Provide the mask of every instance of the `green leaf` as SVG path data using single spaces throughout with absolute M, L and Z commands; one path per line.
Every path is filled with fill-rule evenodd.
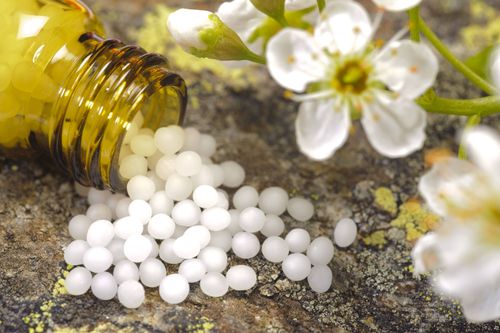
M 496 47 L 496 45 L 491 45 L 481 51 L 475 55 L 469 58 L 464 62 L 467 66 L 483 79 L 489 79 L 489 70 L 490 57 L 492 53 Z
M 325 6 L 325 0 L 317 0 L 318 6 L 320 12 L 323 11 L 323 10 Z

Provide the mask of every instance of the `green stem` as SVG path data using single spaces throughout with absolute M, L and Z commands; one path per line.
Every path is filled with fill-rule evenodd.
M 266 62 L 266 58 L 250 51 L 246 54 L 246 56 L 244 60 L 246 60 L 260 64 L 265 65 L 267 61 Z
M 320 12 L 322 12 L 325 6 L 325 0 L 317 0 L 318 7 Z
M 411 40 L 416 42 L 420 42 L 420 36 L 419 25 L 420 17 L 419 12 L 419 8 L 418 6 L 414 8 L 413 8 L 408 11 L 409 20 L 410 38 Z
M 482 90 L 490 95 L 493 95 L 497 93 L 496 89 L 486 81 L 479 76 L 454 55 L 442 41 L 435 34 L 427 25 L 421 17 L 418 21 L 418 26 L 420 31 L 433 45 L 440 54 L 453 66 L 460 72 L 471 82 Z
M 448 115 L 471 116 L 477 115 L 484 116 L 500 113 L 500 96 L 490 96 L 486 97 L 466 100 L 454 99 L 449 99 L 437 97 L 431 99 L 423 98 L 417 100 L 418 104 L 428 112 Z

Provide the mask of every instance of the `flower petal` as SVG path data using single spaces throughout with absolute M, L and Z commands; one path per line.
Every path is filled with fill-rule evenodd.
M 373 0 L 373 1 L 378 7 L 391 11 L 402 11 L 407 10 L 416 6 L 422 1 L 420 0 Z
M 500 177 L 500 136 L 493 130 L 485 126 L 479 126 L 466 130 L 464 133 L 463 141 L 466 147 L 468 154 L 473 162 L 482 169 L 494 176 Z
M 355 53 L 365 48 L 371 38 L 373 30 L 371 21 L 367 13 L 363 7 L 354 1 L 346 0 L 338 0 L 329 2 L 321 14 L 319 23 L 314 32 L 315 38 L 320 45 L 333 53 L 338 52 L 345 54 Z
M 422 94 L 433 85 L 438 73 L 438 62 L 437 58 L 428 46 L 408 40 L 394 42 L 387 46 L 387 47 L 376 61 L 375 66 L 378 79 L 385 83 L 390 89 L 409 99 L 414 99 Z
M 478 176 L 478 170 L 474 165 L 469 162 L 455 158 L 449 158 L 436 163 L 431 170 L 422 177 L 419 183 L 419 191 L 426 201 L 427 205 L 436 213 L 442 216 L 446 216 L 449 210 L 450 204 L 457 205 L 463 204 L 467 205 L 467 192 L 473 185 Z
M 201 30 L 208 28 L 213 27 L 213 21 L 209 18 L 212 13 L 208 11 L 203 10 L 183 9 L 179 9 L 169 15 L 167 21 L 167 26 L 171 34 L 178 44 L 187 49 L 195 48 L 201 50 L 206 48 L 206 46 L 201 40 L 199 35 Z
M 280 85 L 288 89 L 301 92 L 305 90 L 307 85 L 312 82 L 320 80 L 326 76 L 326 65 L 329 61 L 315 42 L 311 35 L 304 31 L 296 29 L 283 29 L 269 41 L 266 52 L 267 62 L 268 68 L 271 75 Z
M 466 299 L 462 299 L 461 302 L 463 313 L 468 321 L 478 323 L 495 320 L 500 317 L 500 286 L 498 283 L 491 286 L 488 286 L 480 292 L 476 292 L 473 297 Z
M 348 105 L 344 103 L 339 105 L 333 98 L 326 100 L 314 100 L 303 102 L 300 107 L 298 116 L 296 120 L 296 132 L 297 142 L 301 151 L 314 160 L 324 160 L 332 156 L 338 148 L 344 144 L 347 139 L 350 126 L 350 118 Z
M 439 244 L 439 237 L 437 233 L 430 232 L 420 238 L 419 239 L 412 250 L 411 255 L 413 260 L 414 270 L 414 274 L 420 274 L 428 272 L 434 270 L 440 266 L 438 249 L 437 245 Z
M 317 0 L 286 0 L 285 2 L 285 6 L 286 10 L 293 11 L 301 10 L 307 8 L 312 7 L 317 5 Z
M 393 100 L 380 96 L 375 98 L 374 102 L 365 107 L 361 121 L 368 139 L 373 147 L 382 155 L 393 158 L 402 157 L 406 156 L 422 148 L 425 138 L 426 112 L 420 108 L 417 104 L 412 101 L 403 99 Z

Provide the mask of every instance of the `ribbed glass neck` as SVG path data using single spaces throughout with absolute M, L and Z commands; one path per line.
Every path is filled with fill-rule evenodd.
M 80 41 L 89 52 L 78 59 L 69 73 L 65 82 L 60 90 L 47 124 L 49 134 L 47 147 L 54 160 L 76 180 L 82 184 L 119 191 L 124 190 L 124 181 L 120 177 L 118 171 L 118 158 L 123 139 L 137 113 L 141 112 L 144 118 L 144 126 L 152 129 L 171 124 L 180 124 L 183 119 L 187 97 L 187 90 L 182 78 L 169 70 L 167 60 L 160 55 L 148 53 L 139 47 L 126 45 L 118 40 L 104 40 L 95 34 L 89 33 L 80 36 Z

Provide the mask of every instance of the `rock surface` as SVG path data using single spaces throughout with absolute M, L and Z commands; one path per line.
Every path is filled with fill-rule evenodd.
M 308 161 L 297 149 L 293 130 L 296 105 L 281 98 L 282 92 L 267 76 L 264 71 L 252 70 L 253 75 L 238 78 L 244 83 L 236 85 L 229 78 L 206 70 L 192 71 L 184 69 L 183 73 L 190 84 L 191 103 L 186 123 L 216 135 L 220 148 L 217 158 L 236 160 L 246 167 L 248 183 L 260 189 L 274 185 L 313 199 L 317 213 L 309 223 L 300 223 L 287 218 L 287 228 L 304 227 L 314 236 L 331 235 L 336 222 L 343 217 L 352 217 L 359 225 L 358 239 L 349 249 L 337 249 L 332 263 L 333 285 L 329 292 L 322 294 L 313 293 L 304 282 L 291 282 L 281 273 L 280 266 L 266 262 L 261 256 L 249 261 L 258 273 L 258 286 L 246 293 L 233 291 L 224 297 L 215 299 L 204 296 L 196 285 L 185 303 L 172 307 L 161 301 L 156 290 L 148 290 L 146 303 L 137 310 L 126 310 L 116 301 L 102 302 L 89 295 L 74 297 L 65 294 L 62 279 L 66 271 L 62 250 L 70 240 L 66 226 L 70 217 L 85 210 L 86 203 L 74 193 L 72 182 L 59 173 L 33 161 L 0 160 L 0 332 L 34 331 L 72 332 L 81 331 L 110 332 L 162 332 L 166 331 L 199 332 L 499 332 L 500 324 L 496 322 L 481 325 L 469 324 L 463 319 L 459 305 L 433 292 L 428 278 L 416 279 L 412 274 L 410 251 L 413 243 L 421 234 L 437 223 L 437 219 L 423 209 L 418 200 L 417 182 L 426 167 L 425 161 L 437 147 L 456 151 L 455 136 L 465 121 L 459 118 L 429 117 L 426 148 L 405 159 L 391 160 L 376 154 L 367 142 L 361 129 L 357 127 L 346 145 L 329 161 L 322 163 Z M 148 31 L 137 34 L 146 12 L 160 12 L 154 0 L 133 0 L 111 1 L 88 0 L 108 25 L 109 34 L 128 41 L 146 40 Z M 469 22 L 467 5 L 447 8 L 434 4 L 423 12 L 439 23 L 438 31 L 456 34 L 455 22 Z M 440 91 L 449 96 L 468 97 L 480 94 L 445 66 L 440 79 Z M 165 1 L 168 6 L 214 8 L 215 1 Z M 394 31 L 399 26 L 388 21 L 382 32 Z M 497 118 L 487 120 L 491 125 L 500 125 Z M 453 43 L 460 49 L 458 38 L 449 38 Z M 231 263 L 238 263 L 239 259 L 231 258 Z

